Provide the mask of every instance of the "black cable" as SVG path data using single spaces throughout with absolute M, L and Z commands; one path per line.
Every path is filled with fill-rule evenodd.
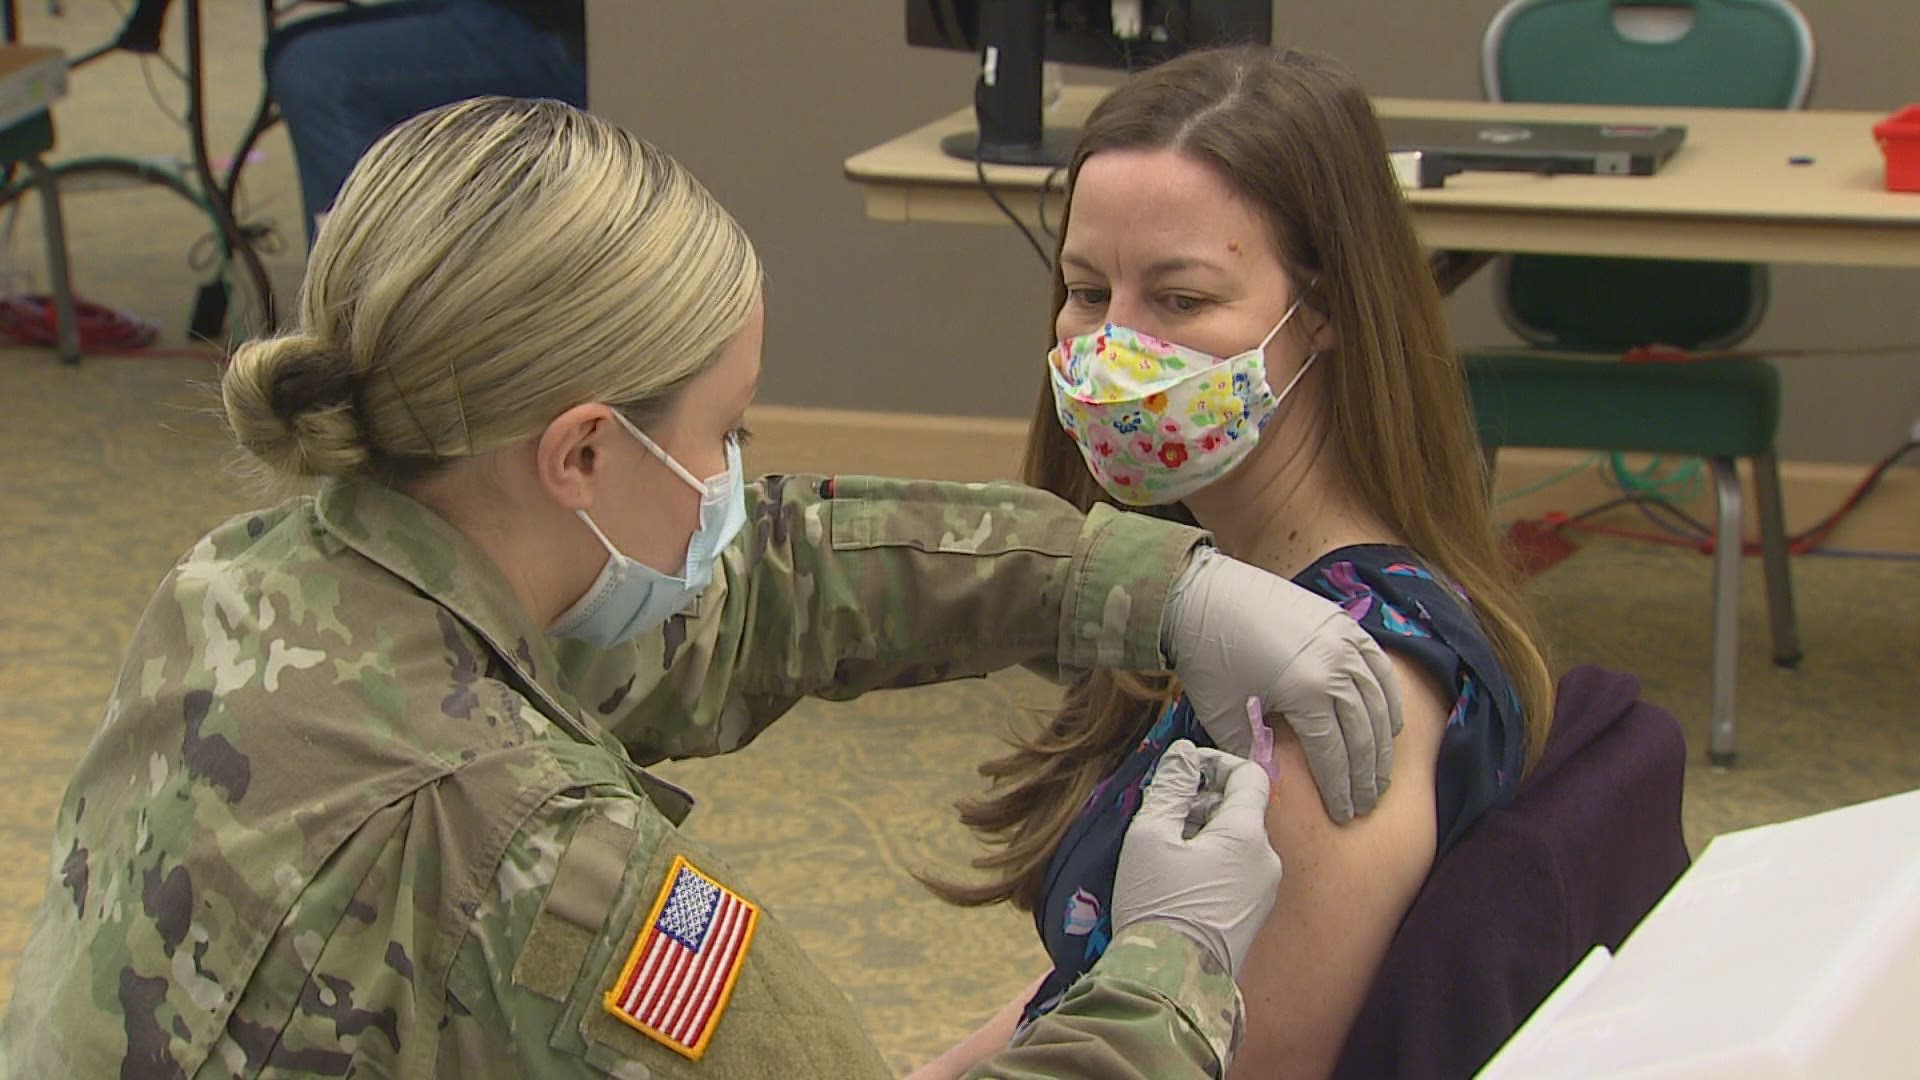
M 1049 170 L 1041 184 L 1037 204 L 1037 218 L 1042 233 L 1050 240 L 1058 239 L 1047 221 L 1047 206 L 1055 178 L 1065 171 L 1066 166 L 1055 166 Z
M 1628 493 L 1610 499 L 1572 515 L 1554 527 L 1559 528 L 1589 519 L 1621 507 L 1633 505 L 1648 513 L 1655 509 L 1669 513 L 1676 519 L 1702 534 L 1699 538 L 1704 538 L 1712 533 L 1710 529 L 1665 498 L 1638 493 Z M 1681 535 L 1668 524 L 1656 521 L 1655 524 L 1677 535 Z
M 1631 504 L 1643 497 L 1638 495 L 1623 495 L 1608 500 L 1572 515 L 1554 526 L 1557 529 L 1595 517 L 1617 508 Z
M 183 131 L 189 130 L 188 121 L 165 101 L 151 74 L 149 59 L 159 58 L 182 85 L 186 82 L 185 74 L 161 52 L 158 23 L 153 23 L 150 36 L 145 30 L 134 31 L 135 24 L 145 22 L 157 10 L 162 17 L 171 0 L 156 3 L 142 2 L 129 14 L 117 0 L 113 0 L 114 9 L 126 21 L 120 39 L 87 53 L 70 65 L 71 69 L 114 50 L 127 49 L 136 56 L 149 97 L 160 112 Z M 143 44 L 138 48 L 128 46 L 129 36 Z
M 1039 258 L 1050 275 L 1053 268 L 1052 259 L 1032 232 L 990 184 L 985 173 L 981 145 L 976 143 L 974 159 L 978 181 L 983 190 L 1000 211 L 1018 228 L 1021 234 Z
M 936 32 L 941 40 L 949 45 L 977 51 L 975 44 L 968 39 L 965 26 L 959 16 L 953 0 L 938 0 L 930 6 L 932 16 L 936 26 Z
M 220 264 L 224 240 L 216 231 L 201 235 L 189 248 L 187 263 L 189 269 L 200 272 L 216 269 Z M 284 241 L 272 218 L 249 222 L 241 227 L 243 235 L 255 249 L 268 255 L 279 255 L 284 249 Z
M 140 55 L 138 59 L 145 85 L 152 101 L 159 111 L 184 132 L 190 130 L 186 119 L 171 108 L 163 98 L 152 77 L 148 61 L 149 55 Z
M 122 27 L 116 34 L 114 38 L 85 52 L 68 62 L 69 72 L 96 61 L 105 56 L 126 47 L 127 27 L 129 18 L 128 11 L 118 0 L 109 0 L 122 21 Z
M 1635 499 L 1635 505 L 1642 515 L 1657 528 L 1674 536 L 1690 540 L 1707 540 L 1713 536 L 1712 530 L 1674 503 L 1660 496 L 1643 494 Z M 1675 520 L 1664 520 L 1655 510 L 1663 511 Z
M 68 70 L 71 71 L 93 62 L 117 50 L 119 46 L 114 41 L 98 46 L 82 54 L 68 63 Z
M 198 182 L 230 254 L 235 255 L 254 287 L 255 299 L 261 309 L 263 326 L 274 327 L 279 321 L 271 280 L 258 254 L 235 220 L 233 206 L 214 175 L 207 147 L 203 23 L 202 0 L 184 0 L 184 28 L 186 41 L 187 105 L 194 176 Z
M 157 60 L 173 74 L 180 82 L 185 83 L 188 77 L 187 73 L 167 56 L 163 50 L 158 50 L 151 54 L 152 58 Z

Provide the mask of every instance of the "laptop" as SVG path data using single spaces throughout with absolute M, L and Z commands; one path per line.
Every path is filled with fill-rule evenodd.
M 1389 150 L 1397 154 L 1417 153 L 1429 169 L 1437 164 L 1444 172 L 1493 171 L 1650 176 L 1659 170 L 1683 144 L 1687 132 L 1685 126 L 1478 120 L 1410 117 L 1383 117 L 1381 121 Z

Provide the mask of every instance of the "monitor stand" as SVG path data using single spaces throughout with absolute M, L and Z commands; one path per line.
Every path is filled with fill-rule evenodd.
M 1048 127 L 1043 129 L 1040 141 L 983 141 L 981 132 L 977 130 L 956 133 L 941 139 L 940 148 L 950 156 L 967 161 L 979 160 L 989 164 L 1036 166 L 1054 168 L 1066 168 L 1070 163 L 1071 155 L 1081 133 L 1079 128 Z
M 973 91 L 976 131 L 959 133 L 942 140 L 942 150 L 952 157 L 991 164 L 1060 167 L 1067 165 L 1079 132 L 1074 129 L 1046 129 L 1043 124 L 1044 51 L 1047 8 L 1046 0 L 978 0 L 980 66 Z

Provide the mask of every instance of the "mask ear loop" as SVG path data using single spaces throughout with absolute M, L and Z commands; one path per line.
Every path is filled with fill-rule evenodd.
M 694 477 L 617 409 L 613 407 L 612 412 L 616 420 L 646 448 L 681 479 L 688 484 L 705 499 L 709 493 L 707 485 Z M 576 510 L 576 514 L 588 527 L 607 551 L 617 559 L 626 557 L 613 544 L 585 510 Z
M 588 527 L 610 555 L 617 559 L 624 557 L 592 519 L 585 510 L 576 510 L 576 514 Z
M 1277 334 L 1294 315 L 1307 298 L 1308 292 L 1317 286 L 1320 277 L 1316 274 L 1308 283 L 1306 289 L 1300 293 L 1282 316 L 1256 348 L 1257 351 L 1263 352 Z M 1307 364 L 1313 362 L 1311 356 Z
M 694 476 L 654 441 L 629 420 L 617 408 L 612 410 L 614 416 L 619 423 L 659 460 L 704 498 L 708 494 L 707 485 L 702 481 Z
M 1295 374 L 1275 398 L 1276 405 L 1285 399 L 1295 386 L 1305 375 L 1317 359 L 1319 352 L 1317 351 L 1310 354 Z
M 1308 282 L 1307 289 L 1301 293 L 1259 347 L 1259 351 L 1264 352 L 1267 345 L 1306 299 L 1307 291 L 1317 286 L 1318 274 Z M 1284 401 L 1297 384 L 1312 367 L 1320 353 L 1316 350 L 1310 354 L 1286 385 L 1275 398 L 1276 403 Z

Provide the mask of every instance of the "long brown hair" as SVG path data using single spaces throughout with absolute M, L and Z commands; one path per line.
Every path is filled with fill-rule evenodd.
M 1350 75 L 1328 61 L 1299 52 L 1237 47 L 1190 54 L 1134 76 L 1093 110 L 1070 164 L 1068 206 L 1058 235 L 1065 238 L 1075 180 L 1088 157 L 1110 149 L 1174 149 L 1210 165 L 1267 216 L 1278 255 L 1292 282 L 1316 280 L 1305 301 L 1333 324 L 1339 345 L 1325 365 L 1330 426 L 1351 490 L 1439 574 L 1462 588 L 1519 696 L 1526 721 L 1528 765 L 1536 759 L 1550 721 L 1552 689 L 1548 668 L 1490 519 L 1486 479 L 1469 412 L 1461 367 L 1448 338 L 1439 293 L 1390 170 L 1385 142 L 1366 93 Z M 993 785 L 985 795 L 959 803 L 962 820 L 991 846 L 973 865 L 990 876 L 981 883 L 929 882 L 936 892 L 954 903 L 977 905 L 1009 900 L 1028 910 L 1039 902 L 1051 853 L 1094 787 L 1133 748 L 1176 688 L 1168 682 L 1098 670 L 1076 683 L 1038 733 L 1017 739 L 1013 752 L 980 766 Z M 1086 509 L 1107 498 L 1058 421 L 1044 380 L 1025 451 L 1022 479 Z M 1055 269 L 1054 312 L 1066 301 L 1064 280 Z M 1159 512 L 1185 518 L 1177 505 Z

